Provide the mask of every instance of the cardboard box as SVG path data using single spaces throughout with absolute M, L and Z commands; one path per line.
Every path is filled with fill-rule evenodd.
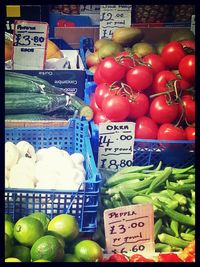
M 95 41 L 94 42 L 99 39 L 99 27 L 73 27 L 67 28 L 59 27 L 55 27 L 54 32 L 55 37 L 57 38 L 61 38 L 66 42 L 73 48 L 75 49 L 79 49 L 80 47 L 80 37 L 84 36 L 87 37 L 91 38 Z

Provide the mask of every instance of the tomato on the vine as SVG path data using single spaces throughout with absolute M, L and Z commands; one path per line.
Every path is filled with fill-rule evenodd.
M 151 65 L 152 70 L 154 75 L 155 75 L 161 71 L 165 70 L 166 67 L 164 62 L 161 56 L 160 56 L 156 54 L 150 54 L 143 57 L 142 61 Z
M 99 64 L 95 71 L 94 76 L 94 81 L 97 85 L 101 83 L 106 83 L 106 81 L 102 76 L 100 73 L 100 64 Z
M 104 111 L 99 110 L 101 111 L 97 111 L 94 115 L 94 118 L 93 119 L 95 124 L 99 125 L 99 123 L 102 123 L 110 121 L 103 112 Z
M 170 123 L 165 123 L 161 125 L 158 131 L 158 139 L 161 140 L 186 140 L 186 135 L 184 129 L 180 128 L 181 127 L 176 127 L 176 126 Z
M 195 121 L 195 101 L 193 100 L 191 95 L 185 95 L 183 96 L 182 97 L 182 102 L 184 103 L 180 103 L 179 106 L 179 114 L 181 115 L 183 111 L 183 107 L 185 111 L 185 117 L 188 123 L 194 123 Z
M 119 59 L 120 64 L 126 67 L 126 71 L 127 71 L 131 68 L 135 66 L 134 60 L 133 57 L 131 57 L 129 52 L 127 51 L 120 51 L 122 52 L 118 52 L 117 56 L 115 57 Z
M 175 69 L 177 68 L 180 61 L 186 54 L 186 53 L 183 48 L 181 44 L 177 41 L 174 41 L 170 42 L 163 47 L 161 54 L 161 56 L 166 66 L 167 67 L 171 69 Z
M 183 79 L 184 79 L 192 83 L 193 84 L 195 80 L 195 55 L 188 55 L 184 57 L 183 57 L 181 61 L 180 61 L 178 66 L 179 72 Z
M 146 89 L 151 86 L 153 79 L 153 71 L 149 67 L 142 65 L 138 65 L 129 70 L 126 74 L 126 81 L 128 85 L 132 87 L 134 91 L 138 91 L 140 92 Z
M 193 127 L 189 126 L 185 128 L 185 132 L 187 140 L 195 140 L 195 127 Z
M 124 96 L 116 95 L 111 95 L 109 96 L 103 100 L 102 105 L 102 110 L 106 116 L 108 118 L 112 121 L 119 121 L 117 122 L 123 121 L 127 118 L 130 112 L 130 106 L 128 98 Z
M 146 116 L 141 116 L 143 117 L 139 117 L 136 121 L 135 130 L 135 138 L 142 139 L 157 139 L 158 126 L 157 125 L 152 119 Z
M 171 71 L 167 70 L 163 70 L 156 74 L 153 81 L 152 88 L 154 93 L 159 93 L 167 91 L 171 88 L 171 89 L 175 88 L 173 86 L 175 80 L 179 80 L 178 79 L 176 75 L 176 74 Z
M 149 99 L 146 95 L 146 94 L 141 93 L 137 93 L 130 101 L 130 111 L 129 118 L 132 120 L 134 120 L 147 114 L 149 107 Z
M 96 102 L 95 95 L 93 92 L 90 98 L 90 106 L 95 114 L 96 112 L 100 111 L 102 110 L 98 107 L 98 106 Z
M 112 83 L 115 81 L 117 81 L 122 80 L 125 75 L 126 71 L 126 67 L 123 65 L 117 62 L 117 60 L 113 57 L 109 57 L 111 56 L 107 57 L 100 63 L 99 68 L 99 72 L 102 77 L 106 82 L 111 84 Z
M 184 49 L 185 48 L 189 48 L 193 50 L 195 50 L 195 41 L 194 40 L 186 39 L 182 39 L 184 40 L 179 40 L 179 44 L 180 42 Z
M 110 93 L 109 84 L 105 83 L 101 83 L 99 84 L 98 84 L 95 90 L 94 97 L 95 95 L 95 99 L 97 106 L 101 109 L 102 107 L 102 103 L 104 99 L 110 95 Z
M 168 96 L 164 95 L 162 95 L 154 98 L 150 105 L 150 116 L 155 122 L 159 124 L 166 123 L 170 123 L 176 120 L 179 114 L 179 104 L 175 102 L 169 102 Z

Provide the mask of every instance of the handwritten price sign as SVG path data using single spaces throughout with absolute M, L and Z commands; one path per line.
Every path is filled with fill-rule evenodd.
M 107 123 L 99 123 L 99 147 L 98 166 L 99 168 L 108 169 L 116 171 L 119 169 L 133 165 L 133 149 L 135 130 L 135 123 L 131 122 L 119 122 L 117 123 L 111 122 Z
M 153 208 L 152 204 L 141 204 L 137 205 L 131 205 L 117 208 L 113 209 L 108 209 L 104 211 L 104 222 L 106 242 L 106 247 L 107 253 L 125 253 L 129 251 L 142 254 L 143 253 L 151 253 L 155 252 L 154 233 L 154 215 Z
M 132 6 L 130 5 L 101 5 L 100 8 L 100 34 L 99 39 L 104 38 L 111 38 L 112 36 L 112 32 L 117 28 L 126 27 L 130 27 L 131 25 L 131 10 Z
M 13 39 L 13 45 L 14 49 L 13 56 L 13 69 L 44 69 L 45 56 L 45 52 L 47 44 L 48 28 L 48 23 L 44 22 L 36 22 L 20 20 L 15 21 Z

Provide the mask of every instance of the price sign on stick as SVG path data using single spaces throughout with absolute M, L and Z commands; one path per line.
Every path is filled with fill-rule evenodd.
M 131 26 L 131 10 L 132 6 L 130 5 L 101 5 L 100 8 L 100 28 L 99 39 L 104 38 L 110 38 L 112 37 L 112 33 L 116 28 L 129 27 Z
M 37 22 L 21 20 L 15 21 L 13 39 L 13 69 L 26 69 L 35 70 L 40 69 L 38 70 L 44 69 L 45 57 L 45 53 L 47 45 L 48 31 L 48 23 L 44 22 Z
M 98 163 L 98 167 L 104 169 L 109 169 L 115 171 L 125 167 L 132 166 L 133 164 L 133 151 L 134 145 L 135 127 L 135 123 L 131 122 L 110 122 L 106 123 L 99 123 L 99 144 Z
M 154 219 L 153 204 L 139 204 L 137 205 L 133 205 L 125 206 L 113 209 L 108 209 L 104 211 L 104 222 L 106 243 L 106 247 L 107 253 L 125 253 L 129 251 L 141 254 L 146 253 L 155 253 L 154 232 Z

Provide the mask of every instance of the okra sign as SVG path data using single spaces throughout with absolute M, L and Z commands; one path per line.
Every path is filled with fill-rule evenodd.
M 24 69 L 29 70 L 27 69 L 33 70 L 44 69 L 45 57 L 45 51 L 47 46 L 48 28 L 48 23 L 44 22 L 37 22 L 21 20 L 16 20 L 14 25 L 13 42 L 13 57 L 12 55 L 13 63 L 13 69 L 16 70 Z
M 98 163 L 98 167 L 103 169 L 107 169 L 111 170 L 116 171 L 124 167 L 133 166 L 133 153 L 135 130 L 135 123 L 131 122 L 118 122 L 116 123 L 112 122 L 107 123 L 99 123 L 99 144 Z
M 113 209 L 108 209 L 104 211 L 104 222 L 106 242 L 106 253 L 125 253 L 130 251 L 141 254 L 146 253 L 155 253 L 154 232 L 154 219 L 153 204 L 139 204 L 137 205 L 130 205 Z

